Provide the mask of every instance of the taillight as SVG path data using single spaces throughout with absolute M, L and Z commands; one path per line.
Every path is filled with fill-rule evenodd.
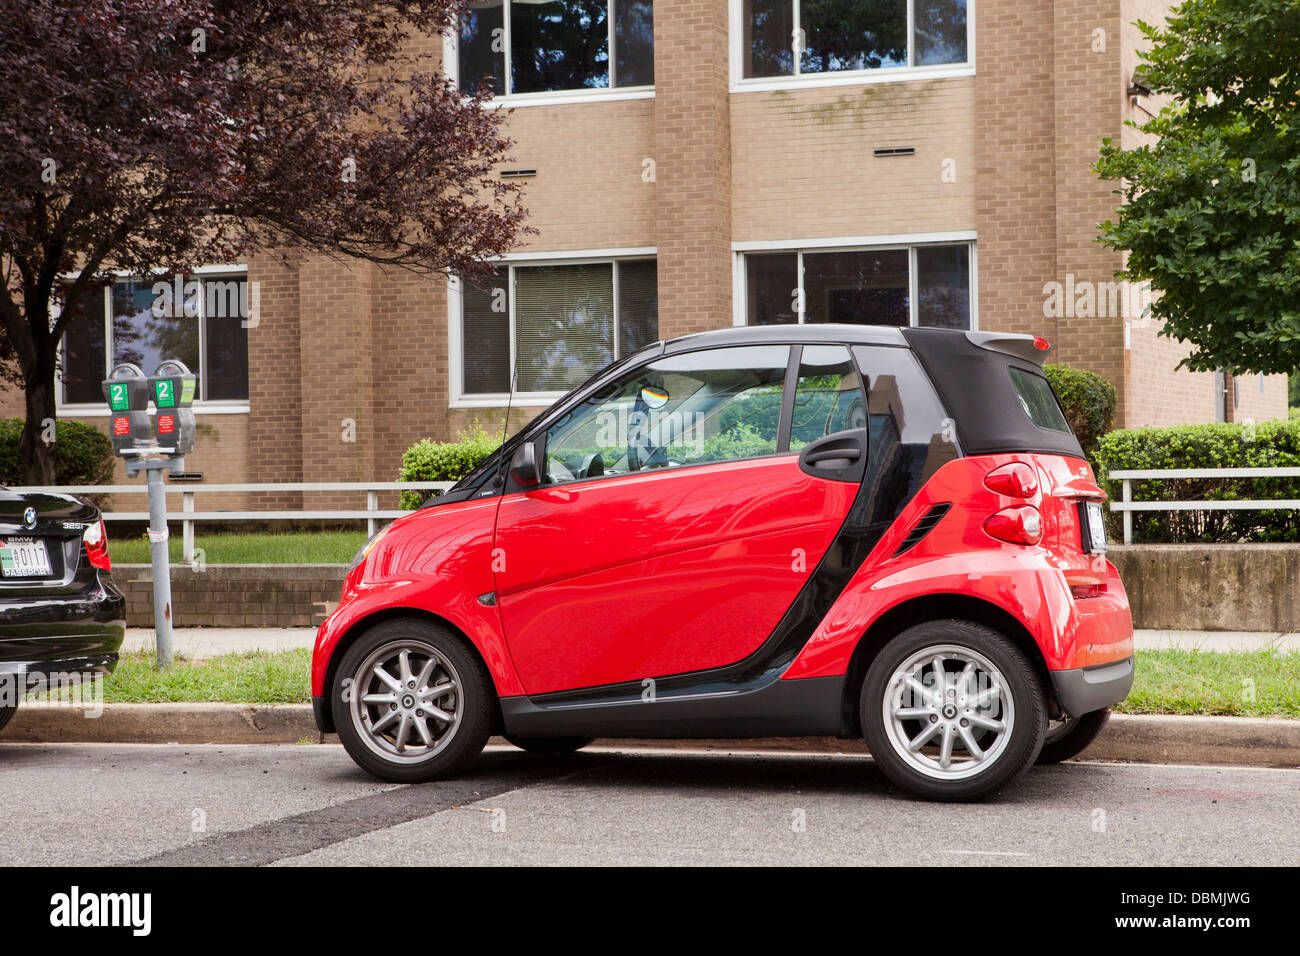
M 1042 520 L 1039 511 L 1032 506 L 1024 505 L 1004 509 L 995 513 L 987 518 L 984 523 L 984 530 L 996 539 L 1022 545 L 1037 545 L 1042 538 Z
M 990 490 L 1003 495 L 1028 499 L 1038 492 L 1038 480 L 1034 469 L 1028 464 L 1021 462 L 1013 462 L 994 469 L 985 477 L 984 484 Z
M 105 570 L 111 570 L 110 559 L 107 538 L 102 518 L 87 528 L 83 535 L 83 540 L 88 559 L 92 566 Z

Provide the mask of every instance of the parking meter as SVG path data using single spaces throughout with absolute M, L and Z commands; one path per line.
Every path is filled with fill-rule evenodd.
M 148 408 L 151 393 L 148 380 L 142 370 L 133 363 L 121 363 L 113 369 L 108 379 L 102 382 L 102 392 L 111 412 L 110 433 L 115 454 L 122 455 L 150 441 L 153 437 Z
M 167 360 L 160 364 L 148 381 L 149 390 L 155 406 L 154 436 L 161 450 L 181 457 L 194 449 L 195 438 L 195 420 L 192 408 L 197 378 L 180 360 Z

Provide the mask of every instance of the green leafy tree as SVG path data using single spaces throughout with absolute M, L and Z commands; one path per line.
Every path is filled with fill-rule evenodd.
M 1224 369 L 1233 373 L 1288 373 L 1300 365 L 1300 91 L 1300 5 L 1294 0 L 1189 0 L 1174 10 L 1164 28 L 1138 23 L 1151 45 L 1142 68 L 1152 91 L 1173 97 L 1170 103 L 1141 128 L 1160 137 L 1156 142 L 1125 151 L 1106 140 L 1097 169 L 1103 179 L 1117 180 L 1124 203 L 1114 220 L 1103 224 L 1103 243 L 1129 253 L 1122 276 L 1132 282 L 1149 281 L 1158 294 L 1151 307 L 1152 317 L 1163 322 L 1160 334 L 1191 344 L 1193 350 L 1179 365 L 1197 371 Z

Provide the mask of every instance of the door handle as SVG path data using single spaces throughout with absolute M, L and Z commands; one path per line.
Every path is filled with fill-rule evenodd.
M 804 459 L 808 464 L 815 464 L 828 460 L 840 460 L 857 461 L 861 456 L 861 448 L 850 446 L 841 448 L 819 450 L 806 455 Z
M 860 482 L 864 477 L 869 436 L 865 427 L 837 432 L 814 441 L 803 449 L 798 460 L 800 469 L 806 473 L 822 479 L 852 482 Z

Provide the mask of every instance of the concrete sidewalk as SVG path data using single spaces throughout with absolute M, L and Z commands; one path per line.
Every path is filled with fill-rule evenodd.
M 316 628 L 178 628 L 173 631 L 174 653 L 196 660 L 207 659 L 218 655 L 256 650 L 277 651 L 314 647 Z M 1176 631 L 1137 630 L 1134 643 L 1139 651 L 1178 648 L 1220 652 L 1271 648 L 1292 653 L 1300 652 L 1300 633 Z M 128 628 L 124 649 L 130 652 L 154 648 L 154 631 L 148 628 Z

